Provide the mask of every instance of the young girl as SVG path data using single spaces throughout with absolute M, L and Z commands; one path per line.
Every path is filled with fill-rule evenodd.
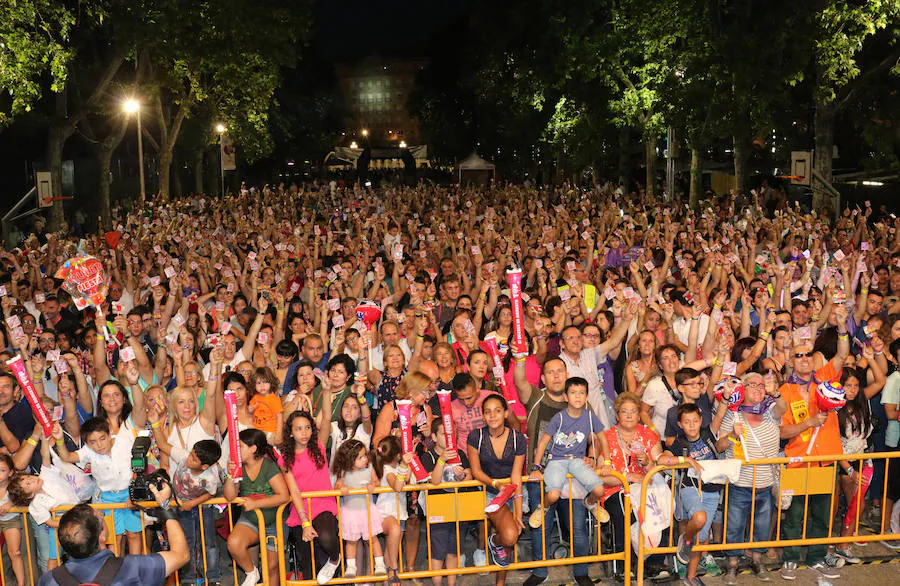
M 313 542 L 316 547 L 316 579 L 319 584 L 324 584 L 332 578 L 340 563 L 340 544 L 338 534 L 337 505 L 334 497 L 324 497 L 301 499 L 300 495 L 304 492 L 331 490 L 333 486 L 326 461 L 324 442 L 328 437 L 318 430 L 313 416 L 307 411 L 295 411 L 288 416 L 283 434 L 285 439 L 281 447 L 282 456 L 278 463 L 284 472 L 293 505 L 287 521 L 291 536 L 299 556 L 295 569 L 302 573 L 304 579 L 311 579 L 313 563 L 310 547 L 302 542 Z
M 230 461 L 223 494 L 227 500 L 241 505 L 244 510 L 227 540 L 228 550 L 234 560 L 247 575 L 240 586 L 254 586 L 260 581 L 260 570 L 254 566 L 249 553 L 250 547 L 257 544 L 269 550 L 267 561 L 270 585 L 278 582 L 278 566 L 277 543 L 266 538 L 275 536 L 276 508 L 290 501 L 290 495 L 285 479 L 274 460 L 272 451 L 263 432 L 256 429 L 246 429 L 239 433 L 240 454 L 243 463 L 241 480 L 235 481 L 231 477 L 234 471 L 234 464 Z M 260 510 L 265 524 L 265 535 L 258 535 L 258 518 L 254 510 Z
M 8 513 L 12 505 L 7 489 L 10 479 L 15 470 L 15 466 L 11 457 L 6 454 L 0 454 L 0 530 L 5 540 L 10 560 L 15 577 L 17 586 L 25 586 L 25 565 L 21 554 L 22 532 L 23 528 L 22 515 L 15 513 Z
M 366 488 L 371 495 L 379 482 L 369 461 L 368 452 L 361 441 L 354 439 L 343 443 L 339 449 L 332 468 L 332 472 L 336 478 L 335 489 L 340 489 L 343 495 L 341 509 L 341 533 L 346 543 L 346 568 L 343 578 L 354 578 L 357 574 L 357 563 L 356 559 L 357 541 L 361 540 L 370 541 L 375 561 L 374 575 L 382 575 L 387 574 L 379 540 L 370 538 L 382 534 L 382 517 L 379 507 L 369 507 L 370 498 L 363 495 L 348 495 L 351 489 Z
M 329 464 L 333 464 L 338 449 L 344 442 L 350 439 L 357 439 L 363 443 L 366 449 L 370 448 L 373 428 L 371 413 L 367 403 L 358 401 L 361 396 L 364 402 L 365 385 L 357 383 L 353 385 L 353 393 L 344 398 L 340 406 L 337 421 L 332 421 L 330 425 L 331 453 L 331 460 Z
M 251 378 L 250 384 L 256 391 L 250 401 L 250 409 L 253 414 L 254 426 L 266 434 L 270 444 L 277 445 L 282 442 L 283 414 L 282 401 L 274 391 L 279 387 L 277 378 L 269 367 L 261 367 L 256 369 Z
M 382 493 L 378 495 L 377 506 L 381 513 L 383 530 L 386 537 L 386 553 L 389 585 L 399 585 L 400 581 L 397 574 L 399 555 L 399 547 L 405 523 L 408 517 L 407 502 L 407 493 L 401 491 L 410 475 L 409 462 L 413 459 L 413 454 L 402 454 L 401 440 L 395 436 L 387 436 L 379 443 L 378 447 L 373 453 L 373 464 L 376 475 L 381 479 L 380 486 L 389 487 L 397 493 Z

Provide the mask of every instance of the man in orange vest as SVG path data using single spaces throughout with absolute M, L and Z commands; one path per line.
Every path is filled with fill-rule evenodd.
M 839 380 L 843 364 L 850 351 L 849 336 L 847 330 L 847 308 L 838 304 L 834 310 L 837 321 L 838 343 L 836 355 L 822 367 L 813 371 L 813 346 L 807 343 L 795 347 L 793 351 L 793 373 L 779 390 L 789 408 L 782 417 L 781 438 L 790 440 L 785 449 L 786 457 L 798 457 L 824 455 L 841 455 L 843 451 L 836 412 L 819 412 L 815 395 L 818 385 L 823 382 Z M 808 496 L 808 507 L 804 506 L 805 498 L 796 498 L 786 512 L 786 517 L 782 525 L 784 539 L 799 539 L 803 534 L 803 519 L 806 514 L 806 538 L 827 537 L 831 507 L 829 494 Z M 834 579 L 840 577 L 836 570 L 844 565 L 844 560 L 828 551 L 826 544 L 807 547 L 806 563 L 825 578 Z M 786 580 L 795 580 L 801 547 L 786 547 L 783 556 L 782 577 Z M 833 462 L 810 463 L 810 466 L 832 466 Z M 803 467 L 806 463 L 795 463 L 788 467 Z M 814 436 L 815 440 L 810 448 Z

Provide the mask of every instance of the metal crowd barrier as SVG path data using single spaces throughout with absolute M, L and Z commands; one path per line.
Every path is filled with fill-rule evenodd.
M 750 547 L 764 548 L 818 545 L 895 540 L 900 539 L 900 534 L 881 533 L 869 535 L 859 535 L 861 498 L 857 500 L 854 530 L 851 535 L 832 537 L 836 507 L 835 493 L 837 489 L 838 461 L 850 461 L 860 473 L 866 460 L 885 460 L 883 494 L 887 494 L 889 475 L 889 460 L 900 457 L 900 452 L 888 452 L 826 456 L 788 457 L 755 460 L 742 462 L 742 467 L 753 466 L 753 485 L 751 493 L 751 507 L 748 526 L 749 541 L 727 542 L 727 536 L 729 483 L 724 483 L 723 544 L 695 544 L 693 551 L 702 552 L 740 550 Z M 757 466 L 778 466 L 779 474 L 774 484 L 759 490 L 771 491 L 776 502 L 774 539 L 754 542 L 753 533 L 756 509 L 756 488 Z M 827 536 L 819 538 L 806 538 L 810 495 L 830 495 Z M 792 496 L 791 506 L 804 506 L 801 537 L 797 539 L 782 539 L 781 532 L 782 496 Z M 670 530 L 667 546 L 646 547 L 643 532 L 639 533 L 636 574 L 638 586 L 642 586 L 646 556 L 654 554 L 673 554 L 676 550 L 675 541 L 676 531 Z M 681 469 L 691 468 L 690 464 L 676 464 L 669 466 L 659 465 L 651 469 L 642 480 L 639 508 L 639 519 L 645 519 L 647 503 L 647 489 L 655 474 Z M 671 474 L 669 484 L 672 494 L 670 528 L 677 527 L 678 521 L 674 518 L 675 506 L 675 474 Z M 891 513 L 883 509 L 881 523 L 883 528 Z M 857 493 L 862 485 L 862 474 L 858 474 Z M 820 466 L 812 466 L 811 463 L 824 463 Z M 690 490 L 702 490 L 702 480 L 699 488 Z
M 559 499 L 557 506 L 568 503 L 569 555 L 558 559 L 547 559 L 547 532 L 541 527 L 541 560 L 519 560 L 518 545 L 513 548 L 513 560 L 505 569 L 494 564 L 435 570 L 431 563 L 431 524 L 451 522 L 455 524 L 457 559 L 461 559 L 462 539 L 460 532 L 461 523 L 482 522 L 484 544 L 488 544 L 489 522 L 484 513 L 488 501 L 484 483 L 469 481 L 443 483 L 439 485 L 419 484 L 404 486 L 402 491 L 407 493 L 434 490 L 452 490 L 452 493 L 426 494 L 425 526 L 428 555 L 428 570 L 404 567 L 403 540 L 401 539 L 398 557 L 398 577 L 402 580 L 429 578 L 439 576 L 458 576 L 490 572 L 528 570 L 539 567 L 550 567 L 618 561 L 623 564 L 625 583 L 631 583 L 631 545 L 627 535 L 621 552 L 603 553 L 600 525 L 595 535 L 597 554 L 578 557 L 574 555 L 573 499 Z M 299 580 L 288 580 L 286 559 L 283 555 L 279 557 L 280 583 L 289 586 L 310 586 L 316 584 L 315 575 Z M 387 487 L 379 487 L 371 493 L 364 489 L 350 490 L 348 495 L 365 495 L 370 510 L 372 506 L 372 494 L 394 493 L 397 503 L 397 510 L 401 510 L 400 494 Z M 343 584 L 384 581 L 386 576 L 361 575 L 353 578 L 334 577 L 328 584 Z M 280 507 L 276 518 L 277 542 L 282 545 L 286 544 L 283 519 L 289 503 Z M 340 519 L 340 497 L 344 495 L 337 490 L 300 493 L 302 498 L 337 497 L 338 515 Z M 630 518 L 632 509 L 627 480 L 622 474 L 613 473 L 623 484 L 625 496 L 623 503 L 625 519 Z M 522 515 L 525 528 L 519 538 L 530 544 L 532 530 L 528 525 L 527 513 Z M 314 574 L 316 563 L 314 542 L 309 542 L 310 555 Z M 373 551 L 369 548 L 369 568 L 373 567 Z M 342 546 L 341 575 L 346 568 Z M 541 480 L 541 507 L 544 503 L 543 479 Z M 573 480 L 569 475 L 569 494 L 572 494 Z M 311 514 L 311 501 L 307 499 L 307 515 Z M 460 492 L 460 489 L 482 489 L 474 492 Z M 510 481 L 506 479 L 497 483 L 503 485 Z M 339 536 L 343 547 L 343 540 L 339 528 Z M 522 482 L 534 482 L 524 478 Z

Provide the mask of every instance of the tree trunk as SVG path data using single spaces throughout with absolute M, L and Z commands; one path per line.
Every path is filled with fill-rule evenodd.
M 820 98 L 816 100 L 814 120 L 815 139 L 814 168 L 828 185 L 832 183 L 835 109 L 833 104 L 825 102 Z M 821 213 L 826 206 L 831 206 L 833 215 L 839 211 L 840 203 L 817 179 L 813 178 L 812 182 L 813 190 L 813 208 Z
M 619 184 L 624 186 L 626 193 L 628 192 L 629 188 L 630 164 L 629 149 L 630 133 L 628 127 L 621 127 L 619 134 L 618 177 Z
M 168 201 L 170 193 L 169 186 L 171 167 L 173 156 L 172 148 L 168 145 L 162 145 L 158 155 L 158 197 L 161 202 Z
M 204 158 L 204 151 L 199 149 L 194 152 L 193 168 L 194 182 L 194 189 L 195 195 L 201 195 L 204 191 L 204 180 L 203 176 L 204 168 L 203 162 Z
M 51 188 L 53 197 L 61 197 L 63 193 L 62 170 L 62 161 L 64 145 L 74 132 L 75 128 L 74 123 L 66 117 L 67 99 L 65 92 L 55 95 L 55 114 L 48 131 L 48 139 L 45 154 L 47 168 L 51 175 Z M 62 200 L 55 200 L 50 209 L 48 230 L 57 231 L 65 227 L 65 218 Z
M 691 153 L 690 176 L 690 181 L 689 204 L 692 209 L 697 209 L 702 189 L 702 153 L 701 148 L 697 145 L 691 142 L 690 149 Z
M 179 197 L 183 195 L 183 191 L 181 183 L 181 165 L 177 162 L 173 160 L 174 164 L 174 173 L 171 174 L 172 178 L 172 190 L 175 196 L 179 196 Z
M 128 118 L 120 116 L 120 121 L 116 123 L 110 134 L 98 142 L 95 152 L 99 170 L 99 212 L 103 229 L 111 229 L 112 225 L 111 212 L 111 200 L 110 191 L 112 181 L 111 168 L 112 156 L 122 141 L 128 126 Z
M 656 190 L 656 175 L 657 165 L 656 142 L 651 136 L 645 136 L 645 142 L 646 184 L 646 196 L 655 196 Z
M 735 194 L 742 194 L 749 192 L 749 161 L 752 147 L 750 139 L 742 135 L 735 134 L 733 138 L 735 181 Z

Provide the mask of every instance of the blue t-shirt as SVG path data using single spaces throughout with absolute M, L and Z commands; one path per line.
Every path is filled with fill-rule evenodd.
M 111 586 L 127 586 L 138 584 L 147 586 L 152 585 L 162 585 L 166 578 L 165 561 L 158 553 L 148 555 L 130 555 L 126 556 Z M 108 558 L 114 555 L 111 550 L 103 550 L 85 559 L 71 559 L 65 564 L 66 568 L 79 583 L 90 583 L 98 573 Z M 51 572 L 47 572 L 39 579 L 38 586 L 59 586 Z
M 585 456 L 588 447 L 592 441 L 591 434 L 596 434 L 604 431 L 604 426 L 590 408 L 584 408 L 579 418 L 573 418 L 565 408 L 555 415 L 547 426 L 544 433 L 550 435 L 551 439 L 548 448 L 551 458 L 563 458 L 569 456 L 581 458 Z

